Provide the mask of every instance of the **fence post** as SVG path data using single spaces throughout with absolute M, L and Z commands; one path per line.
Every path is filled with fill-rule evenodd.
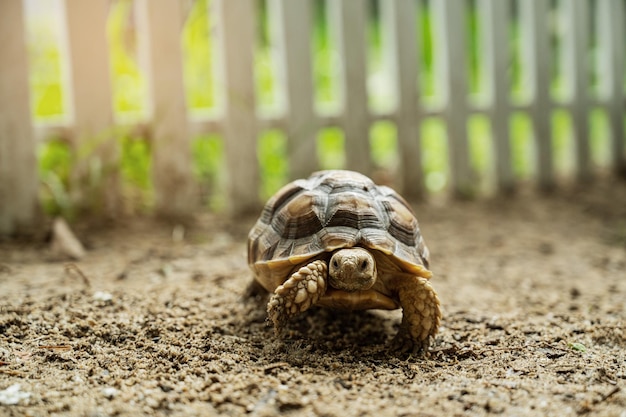
M 157 213 L 162 216 L 175 218 L 189 216 L 195 205 L 192 183 L 191 158 L 182 61 L 181 31 L 184 20 L 182 5 L 179 1 L 161 0 L 140 0 L 136 3 L 138 19 L 140 43 L 146 56 L 145 64 L 151 98 L 149 102 L 151 106 L 152 174 L 155 188 Z
M 28 68 L 22 0 L 2 0 L 0 4 L 0 59 L 3 67 L 0 73 L 0 235 L 11 234 L 32 225 L 37 213 L 37 172 L 34 137 L 31 121 L 29 98 Z
M 259 208 L 259 165 L 257 155 L 257 124 L 255 108 L 253 65 L 253 54 L 255 42 L 255 8 L 256 2 L 252 0 L 214 0 L 217 15 L 218 35 L 222 57 L 225 94 L 225 113 L 223 133 L 225 146 L 228 200 L 230 211 L 233 215 L 254 211 Z
M 372 162 L 369 141 L 369 114 L 368 110 L 366 45 L 367 14 L 366 1 L 328 1 L 328 5 L 331 15 L 329 20 L 337 32 L 338 49 L 342 67 L 341 80 L 343 108 L 341 118 L 345 136 L 347 168 L 368 175 L 372 174 Z
M 283 87 L 286 98 L 286 133 L 288 141 L 289 167 L 290 179 L 308 177 L 318 166 L 316 155 L 316 136 L 319 125 L 314 113 L 314 100 L 311 49 L 311 35 L 312 25 L 311 0 L 274 0 L 269 3 L 272 17 L 277 19 L 275 38 L 278 45 L 280 64 L 280 69 L 283 74 L 284 83 Z
M 111 215 L 117 214 L 120 205 L 118 145 L 113 130 L 113 110 L 111 80 L 109 64 L 109 51 L 106 33 L 110 0 L 65 0 L 65 7 L 67 26 L 67 41 L 69 46 L 72 107 L 74 122 L 73 146 L 77 157 L 77 163 L 72 174 L 72 188 L 74 193 L 83 191 L 85 186 L 90 187 L 88 196 L 81 194 L 73 196 L 74 201 L 93 210 L 102 210 Z M 102 181 L 95 185 L 88 183 L 93 166 L 99 166 Z
M 568 98 L 571 107 L 572 123 L 574 128 L 576 159 L 576 173 L 579 181 L 585 181 L 590 179 L 592 175 L 591 166 L 589 110 L 588 66 L 589 12 L 588 0 L 570 0 L 562 4 L 565 9 L 566 35 L 567 44 L 565 46 L 566 57 L 564 63 L 569 72 L 571 93 Z
M 385 28 L 387 56 L 392 69 L 397 99 L 396 119 L 398 148 L 400 164 L 399 176 L 403 195 L 410 199 L 416 199 L 422 196 L 424 192 L 424 180 L 421 150 L 419 136 L 419 127 L 423 119 L 423 112 L 418 103 L 418 69 L 419 65 L 416 23 L 417 15 L 417 5 L 415 1 L 409 0 L 387 1 L 380 2 L 382 20 Z
M 626 16 L 623 0 L 606 0 L 597 2 L 598 12 L 597 28 L 599 32 L 598 45 L 600 49 L 600 72 L 606 75 L 601 81 L 603 85 L 602 98 L 607 100 L 608 113 L 612 139 L 612 167 L 617 174 L 626 176 L 626 143 L 624 131 L 625 96 L 624 92 L 625 46 L 624 36 L 626 36 L 624 20 Z
M 484 17 L 483 39 L 485 44 L 485 50 L 484 59 L 486 63 L 486 81 L 490 87 L 490 98 L 489 107 L 487 112 L 490 118 L 495 161 L 497 184 L 499 191 L 508 192 L 514 190 L 514 179 L 512 169 L 509 125 L 510 119 L 510 83 L 507 75 L 509 63 L 509 8 L 510 4 L 508 0 L 481 0 L 479 5 Z
M 448 144 L 452 187 L 455 193 L 460 196 L 468 196 L 474 193 L 474 182 L 472 178 L 469 161 L 469 149 L 467 127 L 467 84 L 466 43 L 461 41 L 466 38 L 465 11 L 465 2 L 455 1 L 438 1 L 430 4 L 434 11 L 435 22 L 439 29 L 437 46 L 442 50 L 437 69 L 444 75 L 440 81 L 446 94 L 444 117 L 447 127 Z
M 531 93 L 530 112 L 532 123 L 533 135 L 537 151 L 538 182 L 540 189 L 547 190 L 554 186 L 554 167 L 550 120 L 552 102 L 550 92 L 550 53 L 548 29 L 549 7 L 549 0 L 530 0 L 520 2 L 520 26 L 522 30 L 520 36 L 522 40 L 522 62 L 526 63 L 529 76 L 529 89 Z

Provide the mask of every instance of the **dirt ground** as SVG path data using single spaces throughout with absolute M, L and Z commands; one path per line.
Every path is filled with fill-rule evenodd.
M 73 264 L 54 260 L 44 242 L 0 242 L 0 415 L 15 416 L 203 415 L 438 416 L 503 414 L 508 416 L 557 415 L 626 416 L 626 183 L 605 179 L 585 191 L 571 189 L 548 197 L 529 194 L 506 199 L 475 202 L 428 202 L 415 207 L 432 256 L 433 283 L 444 306 L 444 321 L 428 357 L 392 355 L 386 347 L 398 328 L 401 312 L 338 312 L 314 308 L 293 321 L 280 339 L 265 322 L 264 299 L 241 300 L 251 276 L 245 261 L 245 240 L 254 218 L 234 222 L 208 215 L 199 216 L 193 227 L 174 228 L 148 221 L 127 221 L 121 226 L 99 229 L 76 227 L 76 232 L 89 249 L 86 258 Z

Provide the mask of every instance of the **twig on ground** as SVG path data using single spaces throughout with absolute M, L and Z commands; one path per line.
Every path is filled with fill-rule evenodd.
M 266 374 L 270 373 L 273 369 L 285 367 L 289 367 L 289 363 L 285 362 L 277 362 L 265 366 L 262 368 L 265 374 Z
M 72 350 L 72 346 L 70 345 L 65 344 L 63 345 L 46 345 L 38 346 L 39 349 L 55 350 L 62 351 L 67 351 Z
M 68 276 L 72 277 L 73 273 L 79 276 L 86 287 L 91 287 L 91 284 L 89 279 L 77 265 L 73 263 L 66 263 L 64 266 L 65 272 Z

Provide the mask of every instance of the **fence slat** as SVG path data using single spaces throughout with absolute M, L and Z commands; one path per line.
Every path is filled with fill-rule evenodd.
M 589 1 L 514 0 L 438 1 L 409 0 L 375 1 L 382 17 L 385 64 L 389 66 L 397 96 L 396 108 L 370 113 L 367 87 L 368 9 L 374 3 L 361 0 L 325 1 L 331 30 L 338 47 L 339 87 L 344 109 L 335 114 L 318 114 L 314 105 L 311 42 L 314 0 L 268 0 L 282 76 L 276 77 L 284 82 L 285 113 L 258 117 L 255 104 L 254 55 L 258 0 L 211 0 L 211 17 L 223 67 L 215 84 L 226 92 L 220 103 L 225 114 L 211 119 L 190 120 L 185 110 L 180 41 L 180 22 L 191 1 L 140 0 L 136 2 L 145 30 L 138 31 L 149 53 L 148 77 L 153 97 L 153 175 L 157 193 L 157 208 L 163 215 L 187 213 L 194 207 L 189 133 L 219 132 L 224 138 L 227 199 L 233 215 L 258 209 L 259 171 L 257 139 L 261 129 L 276 128 L 287 132 L 290 177 L 302 177 L 317 168 L 315 135 L 320 127 L 340 126 L 345 134 L 346 168 L 374 174 L 369 137 L 373 121 L 390 121 L 396 124 L 400 165 L 397 173 L 408 197 L 420 196 L 424 187 L 419 128 L 426 117 L 440 117 L 446 126 L 451 189 L 459 195 L 472 195 L 478 190 L 471 166 L 467 123 L 470 113 L 488 114 L 492 125 L 496 181 L 501 192 L 514 187 L 509 126 L 512 111 L 528 113 L 532 122 L 540 187 L 549 188 L 555 184 L 551 115 L 557 108 L 572 115 L 577 173 L 579 182 L 592 176 L 590 111 L 598 106 L 609 115 L 612 164 L 617 172 L 626 172 L 626 141 L 624 127 L 625 94 L 623 86 L 626 58 L 624 0 Z M 116 141 L 106 32 L 110 0 L 64 0 L 71 85 L 67 91 L 74 123 L 35 128 L 49 137 L 58 133 L 69 139 L 77 158 L 70 180 L 71 201 L 76 204 L 87 202 L 115 213 L 119 205 L 119 152 Z M 1 3 L 0 29 L 7 41 L 0 46 L 0 60 L 13 63 L 0 73 L 0 234 L 13 230 L 18 222 L 32 223 L 36 214 L 37 179 L 32 126 L 26 127 L 28 96 L 21 90 L 28 87 L 21 0 L 7 0 Z M 434 32 L 435 76 L 443 93 L 443 106 L 423 106 L 418 86 L 419 33 L 415 17 L 418 3 L 431 12 Z M 484 25 L 481 32 L 486 54 L 481 57 L 491 95 L 491 102 L 468 101 L 467 28 L 468 4 L 477 4 Z M 528 101 L 510 102 L 509 57 L 509 7 L 518 7 L 523 70 L 530 97 Z M 562 44 L 567 97 L 562 102 L 551 96 L 552 27 L 565 28 Z M 589 97 L 590 7 L 597 7 L 598 75 L 603 89 L 599 97 Z M 95 166 L 103 181 L 94 188 L 88 180 Z M 12 204 L 3 203 L 10 195 Z
M 626 35 L 624 26 L 625 13 L 623 0 L 606 0 L 597 2 L 598 12 L 598 22 L 597 26 L 599 38 L 597 43 L 600 50 L 599 56 L 600 62 L 600 72 L 603 76 L 601 80 L 604 84 L 602 94 L 607 100 L 608 114 L 612 140 L 612 161 L 613 169 L 619 174 L 626 175 L 626 141 L 624 131 L 624 105 L 625 101 L 624 88 L 624 78 L 625 44 L 624 39 Z
M 223 61 L 223 71 L 225 94 L 224 136 L 227 176 L 228 203 L 231 213 L 236 214 L 257 210 L 259 205 L 259 178 L 257 152 L 257 136 L 254 92 L 253 59 L 253 50 L 255 43 L 255 0 L 214 0 L 218 38 Z
M 522 59 L 531 93 L 530 113 L 532 121 L 533 135 L 537 152 L 537 180 L 540 188 L 546 190 L 554 187 L 554 166 L 551 136 L 550 118 L 552 101 L 550 95 L 550 54 L 548 30 L 549 6 L 550 0 L 530 0 L 518 2 L 520 9 L 520 32 Z
M 483 22 L 484 28 L 483 32 L 485 49 L 484 58 L 486 62 L 486 80 L 489 85 L 490 101 L 488 113 L 490 118 L 494 150 L 496 179 L 499 190 L 503 192 L 511 191 L 514 187 L 514 179 L 511 162 L 510 132 L 509 128 L 510 112 L 510 83 L 507 76 L 509 63 L 509 49 L 508 45 L 509 35 L 509 20 L 510 4 L 508 0 L 481 0 L 479 4 L 480 11 L 484 18 Z
M 183 11 L 181 2 L 166 0 L 139 0 L 135 2 L 138 19 L 138 35 L 139 41 L 146 55 L 146 74 L 151 92 L 152 122 L 152 174 L 156 195 L 156 209 L 160 215 L 168 217 L 188 216 L 195 205 L 191 183 L 191 158 L 183 77 L 181 38 L 181 23 L 183 19 Z
M 311 49 L 312 17 L 310 0 L 273 0 L 269 3 L 270 11 L 279 19 L 276 28 L 275 39 L 278 45 L 280 64 L 280 69 L 283 74 L 286 102 L 286 112 L 285 129 L 288 140 L 289 173 L 291 179 L 307 177 L 318 167 L 316 156 L 316 144 L 315 140 L 318 128 L 318 124 L 314 113 L 313 92 L 313 83 Z
M 110 0 L 95 0 L 87 2 L 80 0 L 65 0 L 65 7 L 67 27 L 67 40 L 70 58 L 71 100 L 74 123 L 73 138 L 75 151 L 88 149 L 92 150 L 87 157 L 78 161 L 78 167 L 72 174 L 72 191 L 76 192 L 81 190 L 80 183 L 88 176 L 90 165 L 95 157 L 99 160 L 103 173 L 102 181 L 87 199 L 82 196 L 74 196 L 77 200 L 91 204 L 90 208 L 100 210 L 113 214 L 119 209 L 119 192 L 118 147 L 112 132 L 113 118 L 112 92 L 109 69 L 109 52 L 106 31 Z
M 22 0 L 7 0 L 0 3 L 0 60 L 3 64 L 0 78 L 0 235 L 11 234 L 31 225 L 35 218 L 37 210 L 37 170 L 35 154 L 34 136 L 30 117 L 28 68 Z
M 383 35 L 387 34 L 385 48 L 388 52 L 387 58 L 392 68 L 392 75 L 395 81 L 395 87 L 398 98 L 396 113 L 396 121 L 398 144 L 398 149 L 400 157 L 400 169 L 396 174 L 400 176 L 402 192 L 408 199 L 415 199 L 422 196 L 424 192 L 424 179 L 419 138 L 419 127 L 423 119 L 423 115 L 420 111 L 418 104 L 418 87 L 417 82 L 418 70 L 418 48 L 416 28 L 417 8 L 416 2 L 411 0 L 401 0 L 397 1 L 380 1 L 383 29 Z
M 368 110 L 366 44 L 367 2 L 358 0 L 359 1 L 328 1 L 328 8 L 331 15 L 329 20 L 337 32 L 338 48 L 342 66 L 341 77 L 341 84 L 343 91 L 343 114 L 342 121 L 345 137 L 347 168 L 369 175 L 372 170 L 369 141 L 369 123 Z
M 451 186 L 455 193 L 462 196 L 473 194 L 474 185 L 469 164 L 469 152 L 467 126 L 467 66 L 465 50 L 466 46 L 465 42 L 460 42 L 459 39 L 466 39 L 465 10 L 465 2 L 455 1 L 437 1 L 432 3 L 434 21 L 439 32 L 437 48 L 440 49 L 437 72 L 444 75 L 439 81 L 443 83 L 442 90 L 446 92 L 445 108 L 443 114 L 447 127 L 448 145 L 451 176 Z
M 589 76 L 588 55 L 589 22 L 588 17 L 588 0 L 571 0 L 563 3 L 566 24 L 565 49 L 566 53 L 565 57 L 564 68 L 569 72 L 571 93 L 570 97 L 572 109 L 572 122 L 575 138 L 576 163 L 577 177 L 580 182 L 590 179 L 592 175 L 591 168 L 590 139 L 589 128 L 588 81 Z

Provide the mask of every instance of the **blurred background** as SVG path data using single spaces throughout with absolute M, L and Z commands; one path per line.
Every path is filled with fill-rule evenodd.
M 21 135 L 8 135 L 7 120 L 0 130 L 4 167 L 0 167 L 0 183 L 4 182 L 3 231 L 10 231 L 29 217 L 20 209 L 8 210 L 12 182 L 21 182 L 6 171 L 31 151 L 35 156 L 31 165 L 33 191 L 23 197 L 47 214 L 73 218 L 82 213 L 184 215 L 199 209 L 239 212 L 252 211 L 282 185 L 315 169 L 356 169 L 398 188 L 411 199 L 453 194 L 471 197 L 507 192 L 530 185 L 545 189 L 571 184 L 624 169 L 624 89 L 625 83 L 624 1 L 510 0 L 285 1 L 275 0 L 135 0 L 11 0 L 3 3 L 1 23 L 23 33 L 29 116 L 33 127 Z M 17 83 L 5 82 L 3 107 L 22 91 Z M 19 59 L 2 62 L 1 78 L 18 71 Z M 5 48 L 3 59 L 21 54 Z M 8 16 L 22 17 L 23 27 Z M 14 150 L 19 139 L 26 148 Z M 12 36 L 18 46 L 21 36 Z

